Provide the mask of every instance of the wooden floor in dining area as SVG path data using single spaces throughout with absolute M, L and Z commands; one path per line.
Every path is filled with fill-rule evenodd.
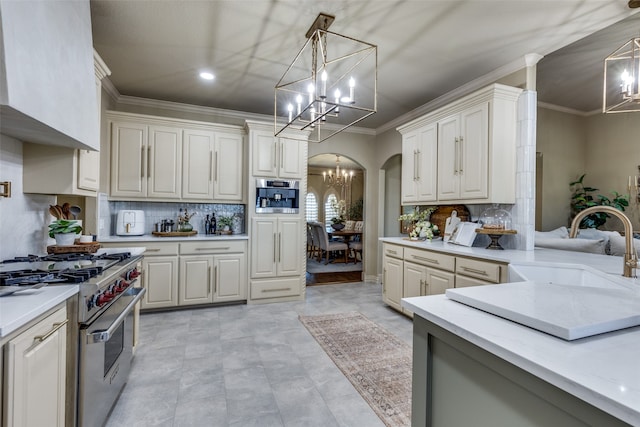
M 358 282 L 362 280 L 362 271 L 352 271 L 350 272 L 337 272 L 315 273 L 306 273 L 306 285 L 308 286 L 332 284 L 347 283 Z

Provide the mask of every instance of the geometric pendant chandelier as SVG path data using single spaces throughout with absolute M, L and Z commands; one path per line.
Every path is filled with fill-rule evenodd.
M 636 112 L 640 111 L 640 38 L 634 38 L 629 41 L 619 48 L 605 59 L 604 69 L 603 113 Z
M 307 40 L 275 87 L 274 106 L 274 135 L 277 136 L 288 130 L 304 131 L 299 137 L 312 142 L 321 142 L 359 122 L 377 111 L 377 46 L 363 41 L 328 31 L 327 30 L 336 17 L 321 13 L 306 33 Z M 287 133 L 287 137 L 295 138 L 300 132 Z

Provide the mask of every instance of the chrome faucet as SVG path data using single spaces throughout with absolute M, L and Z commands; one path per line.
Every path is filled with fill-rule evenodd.
M 629 218 L 619 210 L 610 206 L 594 206 L 579 212 L 573 220 L 571 226 L 569 237 L 574 238 L 577 236 L 578 228 L 581 221 L 584 217 L 593 213 L 600 212 L 610 214 L 620 219 L 623 224 L 625 233 L 625 250 L 623 270 L 623 277 L 636 277 L 634 271 L 638 266 L 638 258 L 633 241 L 633 227 Z

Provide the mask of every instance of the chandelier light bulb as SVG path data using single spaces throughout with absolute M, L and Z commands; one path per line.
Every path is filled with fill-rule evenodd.
M 326 90 L 328 75 L 326 71 L 327 70 L 323 70 L 321 74 L 322 88 L 322 90 L 320 95 L 322 99 L 326 98 Z
M 290 102 L 287 107 L 288 113 L 288 119 L 290 123 L 292 120 L 293 105 Z
M 299 93 L 296 97 L 297 109 L 297 115 L 300 115 L 301 113 L 301 109 L 302 97 Z
M 308 88 L 307 86 L 309 104 L 310 106 L 313 102 L 315 89 L 312 83 L 309 83 Z
M 349 95 L 350 101 L 351 103 L 355 103 L 355 80 L 352 76 L 349 81 Z

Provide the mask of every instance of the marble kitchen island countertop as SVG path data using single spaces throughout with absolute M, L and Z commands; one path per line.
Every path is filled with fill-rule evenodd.
M 38 289 L 29 290 L 5 296 L 0 298 L 0 339 L 4 338 L 22 326 L 35 319 L 57 305 L 76 295 L 79 289 L 78 285 L 60 285 L 56 284 Z
M 192 236 L 186 236 L 164 237 L 148 234 L 139 236 L 120 236 L 114 235 L 98 239 L 99 243 L 126 243 L 128 242 L 137 244 L 143 242 L 162 242 L 191 241 L 207 241 L 230 240 L 248 240 L 248 234 L 216 235 L 197 234 Z
M 640 327 L 635 327 L 572 341 L 566 341 L 451 300 L 444 295 L 431 296 L 402 299 L 402 306 L 409 309 L 419 316 L 545 381 L 610 414 L 634 426 L 640 425 L 640 332 Z

